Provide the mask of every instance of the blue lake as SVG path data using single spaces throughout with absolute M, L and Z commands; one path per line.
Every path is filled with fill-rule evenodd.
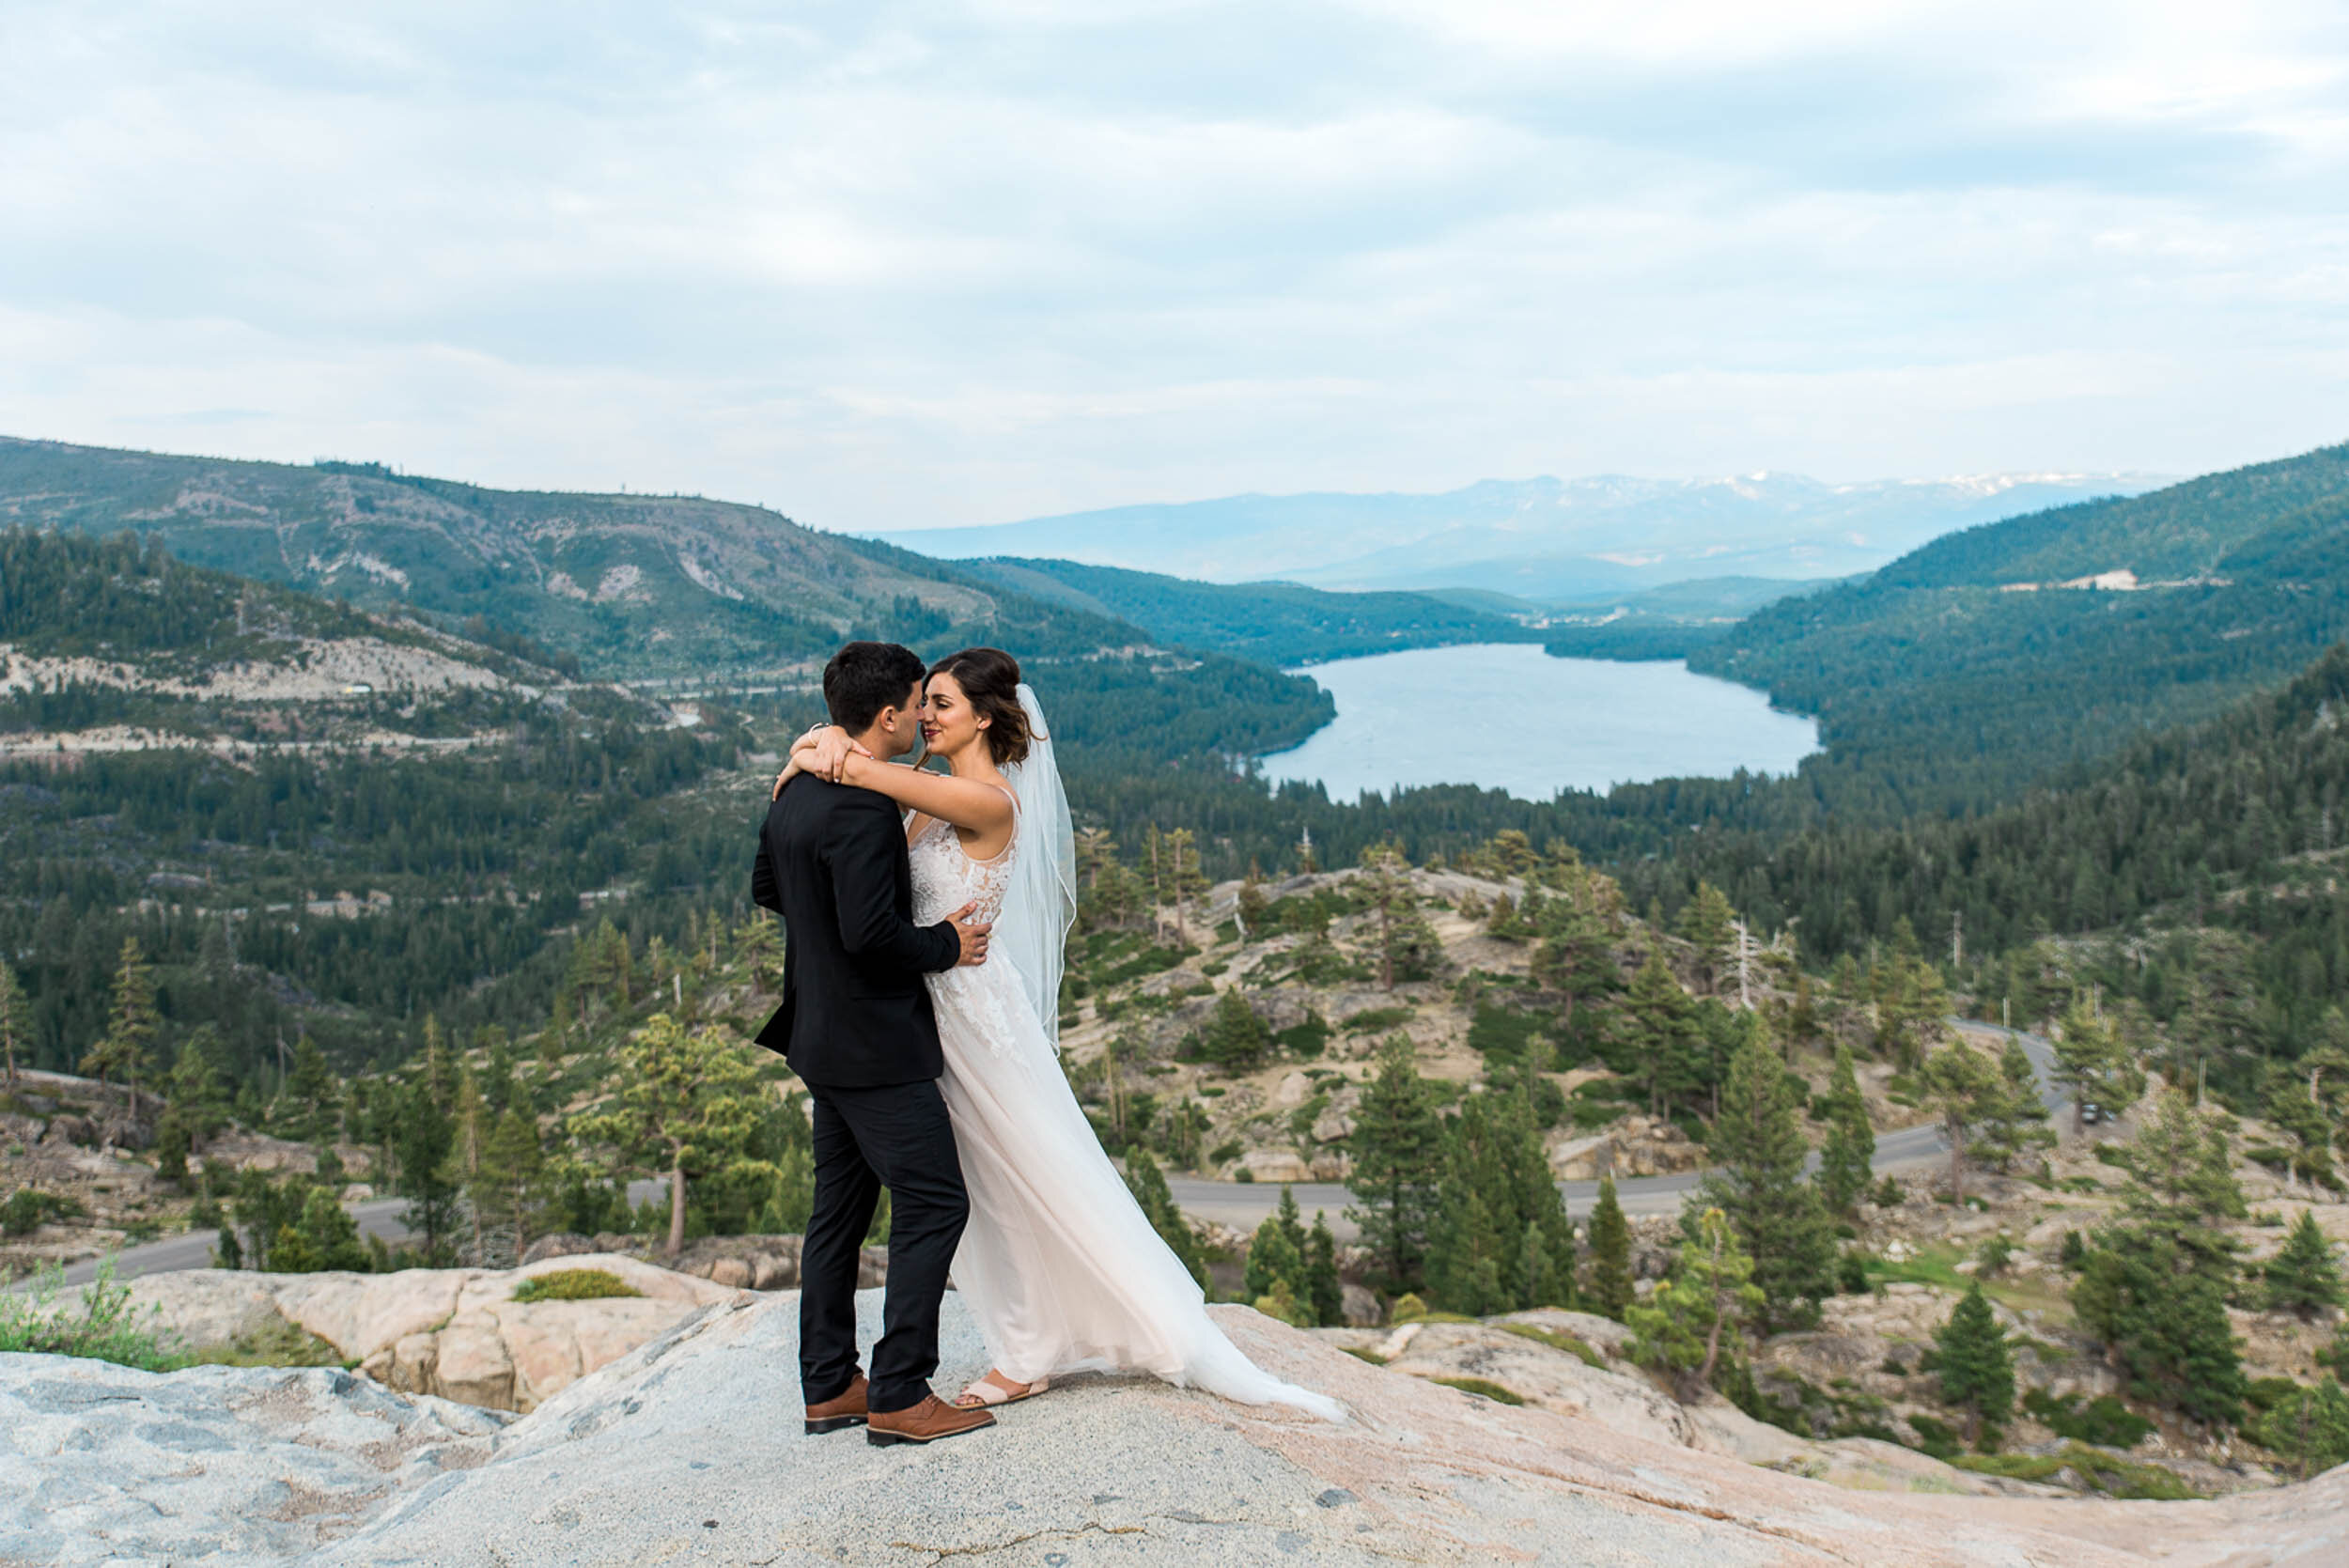
M 1334 800 L 1353 800 L 1368 790 L 1389 791 L 1397 785 L 1474 783 L 1529 800 L 1547 800 L 1564 788 L 1607 789 L 1614 784 L 1672 777 L 1726 776 L 1739 769 L 1782 775 L 1819 748 L 1814 721 L 1773 709 L 1761 691 L 1689 672 L 1682 661 L 1621 662 L 1551 658 L 1534 644 L 1489 644 L 1422 649 L 1334 661 L 1303 671 L 1333 694 L 1338 717 L 1299 747 L 1263 759 L 1268 778 L 1322 783 Z

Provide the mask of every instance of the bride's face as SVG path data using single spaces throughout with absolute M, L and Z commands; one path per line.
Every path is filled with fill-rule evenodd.
M 928 678 L 920 713 L 921 730 L 928 752 L 952 761 L 969 748 L 979 743 L 988 722 L 978 717 L 958 683 L 951 674 L 941 673 Z

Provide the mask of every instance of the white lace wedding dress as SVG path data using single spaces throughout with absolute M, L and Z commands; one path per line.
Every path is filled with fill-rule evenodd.
M 982 966 L 953 969 L 928 977 L 946 1068 L 941 1086 L 953 1124 L 972 1213 L 953 1265 L 953 1281 L 974 1313 L 998 1370 L 1018 1383 L 1081 1371 L 1143 1371 L 1244 1404 L 1289 1404 L 1336 1421 L 1344 1410 L 1331 1399 L 1277 1379 L 1250 1362 L 1209 1319 L 1201 1289 L 1156 1233 L 1104 1152 L 1065 1079 L 1057 1054 L 1015 963 L 998 945 Z M 1019 837 L 990 862 L 971 860 L 952 825 L 933 820 L 920 830 L 910 846 L 916 921 L 930 924 L 974 901 L 977 920 L 993 921 L 1011 884 Z

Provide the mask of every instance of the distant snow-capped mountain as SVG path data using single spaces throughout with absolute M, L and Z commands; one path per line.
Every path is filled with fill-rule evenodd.
M 1832 484 L 1799 474 L 1760 473 L 1708 479 L 1659 480 L 1613 475 L 1484 481 L 1446 493 L 1247 495 L 1188 503 L 1135 505 L 988 526 L 893 533 L 880 536 L 929 555 L 957 559 L 994 556 L 1052 557 L 1225 582 L 1279 577 L 1330 588 L 1479 588 L 1537 600 L 1568 599 L 1698 577 L 1828 578 L 1871 570 L 1934 537 L 1957 528 L 2103 495 L 2141 493 L 2169 480 L 2140 474 L 2015 474 Z

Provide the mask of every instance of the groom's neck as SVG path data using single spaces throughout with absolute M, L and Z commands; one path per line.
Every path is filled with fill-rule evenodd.
M 854 742 L 875 757 L 883 760 L 894 760 L 900 753 L 901 739 L 878 722 L 865 732 L 851 737 Z

